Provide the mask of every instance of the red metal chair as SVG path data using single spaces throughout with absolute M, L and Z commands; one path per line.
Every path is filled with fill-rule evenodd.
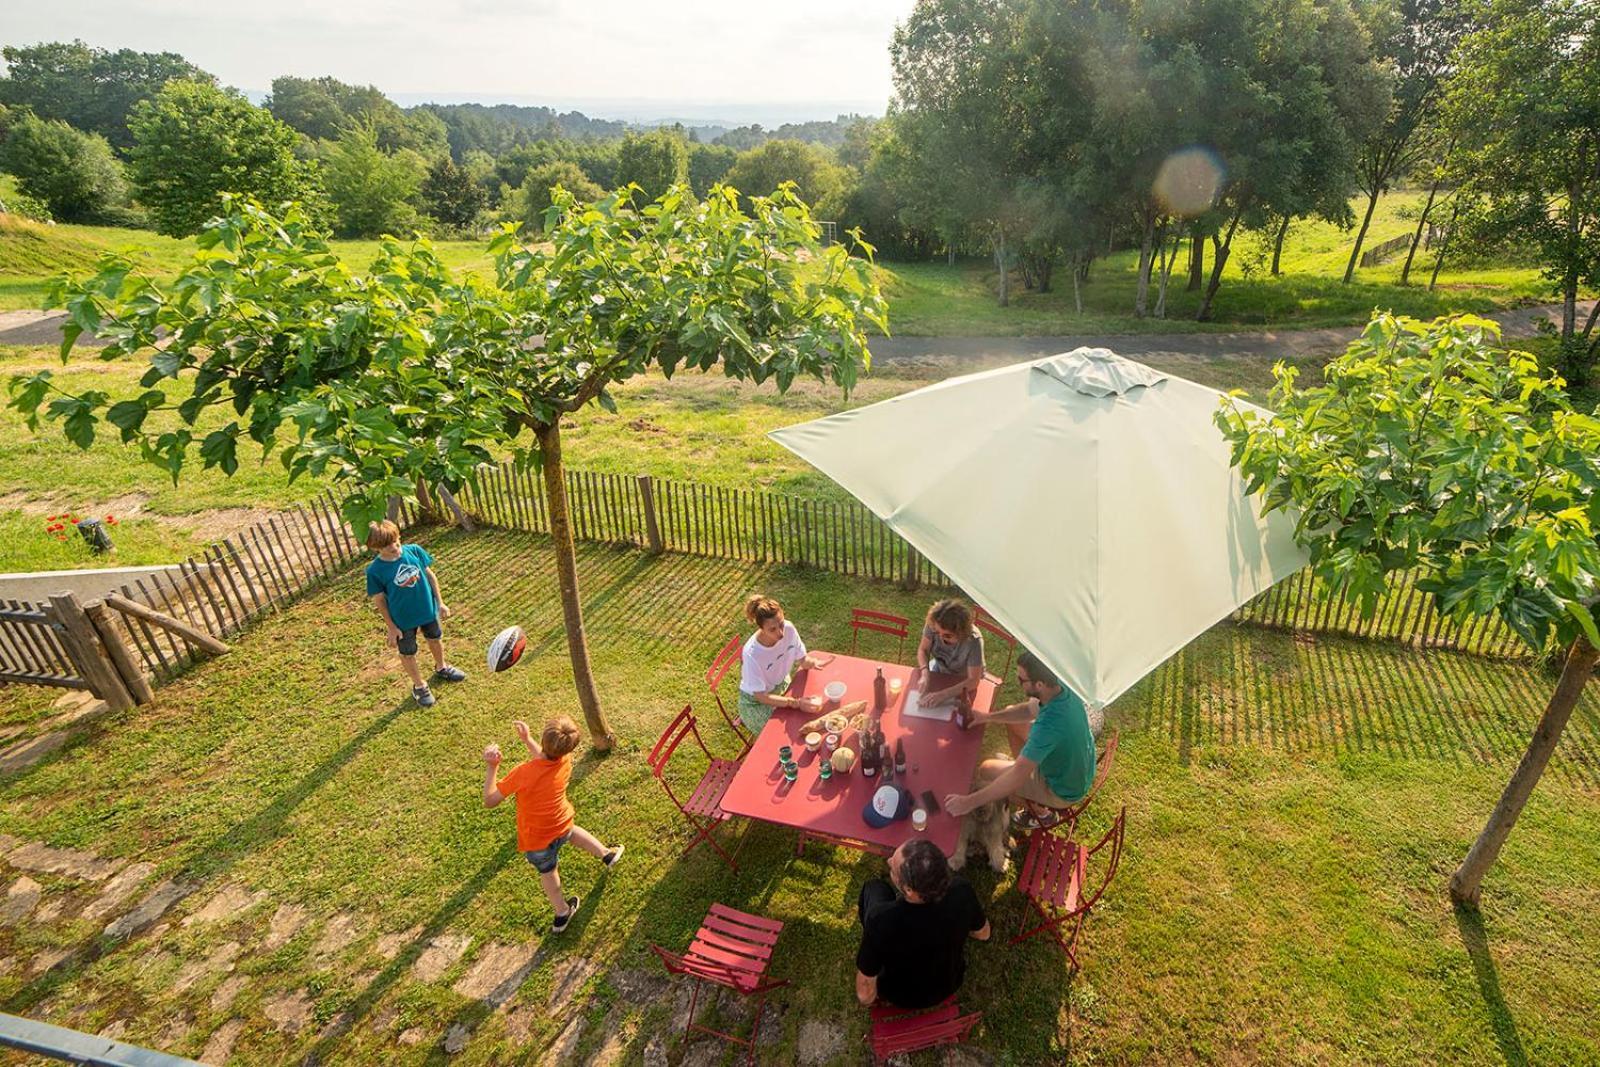
M 992 672 L 1001 684 L 1010 679 L 1010 673 L 1018 643 L 1015 637 L 1006 630 L 986 611 L 981 607 L 977 607 L 974 616 L 974 626 L 983 633 L 986 647 L 986 660 L 989 650 L 999 647 L 1005 648 L 1005 664 L 999 672 Z
M 1030 838 L 1028 851 L 1018 878 L 1017 887 L 1041 920 L 1030 927 L 1028 913 L 1024 913 L 1022 928 L 1011 940 L 1016 943 L 1042 932 L 1049 932 L 1067 956 L 1074 972 L 1079 968 L 1078 946 L 1085 920 L 1115 876 L 1123 846 L 1126 812 L 1122 808 L 1111 827 L 1096 845 L 1087 848 L 1077 841 L 1054 833 L 1036 832 Z M 1103 868 L 1096 889 L 1088 891 L 1089 862 L 1109 846 L 1109 855 L 1099 857 Z
M 882 1004 L 872 1007 L 869 1040 L 875 1064 L 881 1064 L 894 1055 L 965 1042 L 973 1028 L 982 1018 L 982 1011 L 962 1015 L 954 996 L 934 1008 L 913 1012 Z
M 1054 832 L 1064 827 L 1069 836 L 1075 832 L 1078 820 L 1101 789 L 1113 766 L 1119 742 L 1119 731 L 1113 730 L 1098 758 L 1096 772 L 1089 789 L 1085 796 L 1075 803 L 1062 808 L 1054 808 L 1031 801 L 1032 806 L 1052 813 L 1057 817 L 1049 825 L 1033 832 Z
M 851 613 L 852 645 L 852 655 L 856 652 L 860 633 L 864 630 L 885 634 L 899 638 L 899 642 L 896 660 L 903 660 L 905 643 L 909 634 L 910 620 L 904 617 L 866 609 L 852 608 Z
M 749 1047 L 749 1061 L 754 1063 L 755 1047 L 766 997 L 772 990 L 789 984 L 787 980 L 773 980 L 765 977 L 783 922 L 749 914 L 714 902 L 707 916 L 687 951 L 680 955 L 655 945 L 651 946 L 672 975 L 689 975 L 695 982 L 685 1032 L 686 1036 L 697 1030 Z M 750 1037 L 743 1038 L 694 1023 L 694 1016 L 701 984 L 708 983 L 735 991 L 740 996 L 756 998 Z
M 648 762 L 653 774 L 694 829 L 695 835 L 684 851 L 685 856 L 702 841 L 708 842 L 736 871 L 738 867 L 733 857 L 711 836 L 715 828 L 730 817 L 720 806 L 720 802 L 740 765 L 739 761 L 719 759 L 711 755 L 699 733 L 691 705 L 686 705 L 666 728 L 649 755 Z M 686 801 L 680 799 L 663 773 L 672 756 L 684 739 L 691 734 L 708 761 L 708 766 Z
M 720 696 L 720 685 L 733 665 L 741 660 L 743 643 L 741 637 L 735 636 L 718 653 L 706 673 L 706 681 L 724 719 L 743 745 L 736 759 L 742 759 L 753 743 L 754 737 L 735 714 L 730 713 Z

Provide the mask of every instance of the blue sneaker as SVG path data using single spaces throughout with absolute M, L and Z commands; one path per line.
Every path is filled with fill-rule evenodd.
M 460 682 L 466 680 L 468 674 L 459 668 L 449 664 L 445 664 L 436 670 L 433 677 L 437 680 L 448 682 Z
M 412 688 L 413 696 L 419 706 L 426 708 L 434 706 L 436 702 L 436 698 L 427 684 L 422 686 Z

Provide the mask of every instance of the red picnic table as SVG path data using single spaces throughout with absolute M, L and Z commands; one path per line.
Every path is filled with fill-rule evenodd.
M 822 781 L 817 768 L 823 753 L 807 751 L 798 730 L 802 724 L 852 701 L 866 700 L 871 711 L 876 670 L 881 667 L 886 679 L 900 679 L 902 690 L 890 695 L 880 723 L 891 750 L 903 738 L 908 772 L 895 776 L 892 783 L 910 790 L 916 806 L 923 807 L 922 792 L 931 790 L 941 805 L 921 833 L 951 856 L 959 835 L 959 821 L 942 808 L 946 794 L 968 792 L 982 752 L 983 730 L 960 730 L 950 708 L 947 721 L 904 714 L 912 667 L 837 654 L 826 665 L 798 673 L 788 692 L 792 696 L 822 696 L 827 683 L 842 680 L 847 690 L 839 702 L 827 701 L 820 710 L 777 709 L 752 744 L 719 804 L 725 812 L 798 829 L 803 839 L 812 836 L 886 855 L 917 832 L 909 818 L 875 830 L 863 820 L 862 811 L 884 780 L 882 776 L 864 777 L 860 772 L 860 758 L 850 772 Z M 785 782 L 777 753 L 782 745 L 790 745 L 800 769 L 797 781 Z M 997 688 L 987 678 L 979 683 L 974 709 L 989 711 Z M 844 744 L 857 748 L 855 736 Z

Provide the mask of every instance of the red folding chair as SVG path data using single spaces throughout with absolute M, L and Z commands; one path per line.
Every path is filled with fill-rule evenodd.
M 1015 637 L 1005 629 L 983 608 L 977 606 L 974 617 L 974 626 L 983 633 L 986 647 L 986 660 L 988 651 L 998 646 L 1005 648 L 1005 664 L 999 672 L 992 672 L 1002 685 L 1009 678 L 1018 642 Z
M 738 761 L 719 759 L 711 755 L 699 733 L 691 705 L 686 705 L 665 730 L 649 755 L 648 762 L 652 772 L 695 831 L 695 835 L 684 851 L 685 856 L 702 841 L 707 842 L 737 871 L 737 865 L 733 857 L 711 836 L 714 829 L 730 817 L 720 806 L 720 802 L 740 765 Z M 692 735 L 708 761 L 708 766 L 686 801 L 680 800 L 664 773 L 673 754 L 685 738 Z
M 941 1005 L 921 1011 L 906 1011 L 887 1005 L 875 1005 L 871 1010 L 871 1030 L 868 1038 L 875 1064 L 882 1064 L 893 1055 L 966 1042 L 972 1028 L 982 1019 L 982 1011 L 962 1015 L 953 995 Z
M 1085 796 L 1075 803 L 1062 808 L 1054 808 L 1031 801 L 1032 806 L 1054 813 L 1055 818 L 1049 825 L 1033 832 L 1052 832 L 1064 827 L 1069 836 L 1075 832 L 1077 823 L 1103 785 L 1113 766 L 1119 739 L 1119 731 L 1113 730 L 1097 760 L 1096 772 L 1089 789 Z
M 741 637 L 735 636 L 718 653 L 706 673 L 706 681 L 724 719 L 743 745 L 736 759 L 742 759 L 753 743 L 754 737 L 735 714 L 730 713 L 720 696 L 720 685 L 733 664 L 741 660 L 743 643 Z
M 685 1034 L 698 1030 L 749 1047 L 749 1062 L 754 1062 L 755 1047 L 767 994 L 772 990 L 789 984 L 787 980 L 771 980 L 765 976 L 783 922 L 749 914 L 714 902 L 687 952 L 680 955 L 654 945 L 650 946 L 672 975 L 688 975 L 695 980 Z M 710 983 L 733 991 L 740 996 L 756 998 L 750 1037 L 743 1038 L 694 1023 L 694 1015 L 702 983 Z
M 1074 972 L 1079 968 L 1078 945 L 1086 918 L 1114 878 L 1120 859 L 1124 839 L 1125 811 L 1123 807 L 1108 831 L 1096 845 L 1087 848 L 1075 840 L 1054 833 L 1036 832 L 1030 837 L 1029 848 L 1016 885 L 1041 920 L 1030 927 L 1028 913 L 1024 913 L 1022 928 L 1011 940 L 1016 943 L 1042 932 L 1049 932 L 1067 956 Z M 1087 890 L 1090 861 L 1109 846 L 1109 856 L 1099 857 L 1104 867 L 1097 886 L 1091 893 Z
M 852 655 L 856 652 L 860 633 L 864 630 L 880 633 L 899 638 L 899 642 L 896 660 L 903 660 L 905 641 L 909 633 L 910 620 L 904 617 L 866 609 L 852 608 L 851 613 L 852 645 Z

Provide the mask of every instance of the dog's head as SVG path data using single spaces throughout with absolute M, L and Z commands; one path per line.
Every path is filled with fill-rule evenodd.
M 971 811 L 967 816 L 972 822 L 975 828 L 984 829 L 1003 822 L 1006 816 L 1007 806 L 1005 800 L 994 800 L 981 805 Z

